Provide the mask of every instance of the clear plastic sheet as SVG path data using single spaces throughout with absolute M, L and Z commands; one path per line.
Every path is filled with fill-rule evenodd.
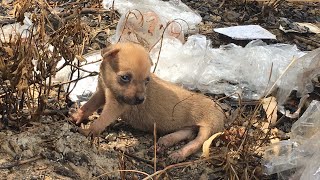
M 196 25 L 200 23 L 202 19 L 201 16 L 196 13 L 192 10 L 186 5 L 179 0 L 159 1 L 161 0 L 142 0 L 144 1 L 138 0 L 103 0 L 102 4 L 105 9 L 113 9 L 113 8 L 119 12 L 122 15 L 126 14 L 129 10 L 138 9 L 147 9 L 156 12 L 159 16 L 160 17 L 164 18 L 167 22 L 176 19 L 181 19 L 185 21 L 187 23 L 181 23 L 183 31 L 185 32 L 189 29 L 195 29 Z
M 289 179 L 293 177 L 297 177 L 304 180 L 320 180 L 320 140 L 319 142 L 320 136 L 320 102 L 314 100 L 307 109 L 301 117 L 294 123 L 292 127 L 290 136 L 290 140 L 284 141 L 278 142 L 280 143 L 273 144 L 266 148 L 264 159 L 265 173 L 270 174 L 278 173 L 282 179 Z M 286 173 L 289 169 L 292 169 L 291 173 Z
M 80 70 L 79 77 L 77 72 L 73 74 L 72 79 L 71 76 L 71 68 L 69 65 L 64 67 L 59 71 L 56 74 L 52 81 L 55 83 L 63 82 L 67 82 L 70 80 L 75 80 L 75 79 L 87 76 L 91 73 L 88 72 L 94 72 L 98 73 L 101 62 L 102 58 L 101 53 L 100 51 L 94 51 L 94 52 L 84 55 L 83 58 L 87 60 L 86 61 L 81 63 L 82 67 L 80 68 L 86 70 L 84 71 Z M 76 102 L 83 103 L 87 101 L 95 91 L 98 83 L 98 76 L 90 76 L 85 78 L 84 78 L 77 81 L 77 83 L 74 82 L 70 83 L 70 85 L 69 90 L 73 89 L 73 90 L 69 95 L 70 100 L 74 102 Z M 63 58 L 57 65 L 58 68 L 62 66 L 65 62 Z M 66 92 L 68 88 L 68 84 L 67 83 L 65 86 L 64 84 L 64 89 Z
M 23 22 L 23 24 L 18 23 L 10 24 L 5 25 L 1 27 L 0 35 L 0 39 L 2 42 L 6 42 L 9 41 L 10 37 L 12 38 L 16 38 L 16 36 L 14 36 L 18 34 L 21 35 L 21 38 L 25 38 L 28 37 L 32 29 L 31 29 L 33 24 L 31 20 L 29 19 L 27 15 L 25 15 Z
M 173 37 L 178 39 L 182 42 L 184 42 L 184 34 L 181 28 L 180 23 L 176 22 L 172 22 L 168 23 L 163 17 L 159 16 L 157 12 L 147 9 L 140 8 L 136 10 L 128 11 L 126 14 L 122 15 L 117 25 L 116 31 L 115 35 L 110 38 L 111 43 L 124 42 L 131 42 L 138 43 L 142 45 L 148 49 L 150 49 L 158 42 L 159 42 L 162 37 Z
M 207 92 L 215 94 L 225 94 L 237 98 L 239 93 L 243 99 L 259 99 L 267 94 L 271 92 L 271 88 L 279 88 L 278 96 L 282 104 L 291 90 L 298 89 L 297 75 L 304 72 L 305 68 L 301 67 L 299 63 L 294 67 L 291 62 L 304 62 L 308 67 L 311 61 L 318 61 L 313 56 L 307 55 L 302 57 L 305 53 L 298 50 L 296 46 L 284 44 L 267 45 L 261 41 L 253 41 L 244 47 L 231 44 L 215 49 L 210 47 L 211 42 L 202 35 L 191 35 L 184 45 L 176 39 L 170 38 L 164 39 L 162 44 L 158 43 L 151 52 L 151 56 L 154 62 L 158 64 L 155 72 L 162 78 L 175 83 L 180 84 L 190 89 L 198 89 L 203 92 Z M 160 56 L 158 62 L 158 53 L 161 45 L 162 45 Z M 316 50 L 313 54 L 319 54 Z M 318 74 L 318 71 L 313 73 Z M 303 93 L 305 88 L 302 88 Z

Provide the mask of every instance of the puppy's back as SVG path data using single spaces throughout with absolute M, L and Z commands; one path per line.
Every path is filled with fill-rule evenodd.
M 203 95 L 188 91 L 176 85 L 160 79 L 153 74 L 150 82 L 147 88 L 147 98 L 144 104 L 131 107 L 129 111 L 124 114 L 122 118 L 134 127 L 141 130 L 152 132 L 154 123 L 156 123 L 158 132 L 167 134 L 183 128 L 183 127 L 202 126 L 212 127 L 214 129 L 222 130 L 225 117 L 224 113 L 218 105 L 208 98 Z

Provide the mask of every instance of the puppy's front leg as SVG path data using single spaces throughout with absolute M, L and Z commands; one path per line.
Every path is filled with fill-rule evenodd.
M 121 104 L 113 98 L 111 96 L 110 98 L 106 95 L 107 100 L 103 108 L 102 112 L 99 118 L 92 123 L 89 128 L 90 129 L 82 129 L 81 132 L 82 133 L 86 136 L 90 136 L 97 137 L 104 129 L 118 118 L 119 118 L 124 111 L 125 111 L 127 106 Z
M 100 84 L 99 82 L 96 92 L 92 95 L 92 96 L 87 103 L 86 103 L 79 109 L 74 113 L 71 114 L 72 121 L 76 123 L 76 124 L 80 124 L 83 120 L 89 116 L 100 107 L 105 103 L 105 96 Z

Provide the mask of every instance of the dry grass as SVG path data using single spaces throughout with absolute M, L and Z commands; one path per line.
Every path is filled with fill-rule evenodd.
M 16 0 L 13 9 L 15 17 L 17 23 L 22 23 L 25 12 L 30 13 L 30 18 L 33 24 L 27 31 L 29 36 L 25 37 L 17 33 L 1 41 L 0 55 L 0 80 L 2 95 L 1 110 L 3 115 L 2 120 L 3 124 L 19 127 L 31 120 L 36 121 L 44 111 L 49 108 L 48 103 L 49 98 L 59 100 L 59 97 L 50 97 L 53 90 L 60 85 L 53 86 L 52 78 L 61 68 L 57 69 L 57 63 L 63 57 L 66 61 L 65 66 L 73 63 L 74 57 L 82 55 L 85 45 L 87 45 L 89 40 L 89 30 L 86 24 L 82 23 L 76 9 L 68 21 L 63 20 L 56 14 L 52 10 L 46 1 L 30 1 Z

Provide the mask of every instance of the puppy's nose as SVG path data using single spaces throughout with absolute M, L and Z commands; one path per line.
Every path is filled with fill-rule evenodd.
M 135 102 L 135 104 L 140 104 L 144 102 L 145 98 L 143 97 L 136 97 Z

